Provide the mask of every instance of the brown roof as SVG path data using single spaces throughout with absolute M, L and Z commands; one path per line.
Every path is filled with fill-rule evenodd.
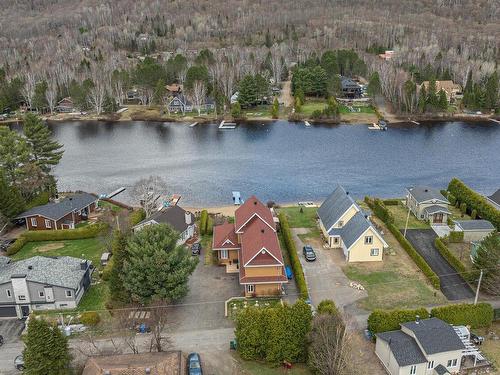
M 253 284 L 266 283 L 270 283 L 274 282 L 279 283 L 285 283 L 288 281 L 284 271 L 284 267 L 282 267 L 282 274 L 278 276 L 246 276 L 245 271 L 245 267 L 239 267 L 239 282 L 242 284 L 249 283 Z
M 213 238 L 212 249 L 239 249 L 240 247 L 237 234 L 235 233 L 234 224 L 230 223 L 225 223 L 221 225 L 214 226 L 213 231 Z
M 178 92 L 182 91 L 182 85 L 178 84 L 173 84 L 169 85 L 166 85 L 166 89 L 171 92 Z
M 257 219 L 253 219 L 245 228 L 244 232 L 241 236 L 241 246 L 240 261 L 243 266 L 250 265 L 283 265 L 283 260 L 277 236 L 273 229 L 263 222 Z
M 447 80 L 443 81 L 436 81 L 436 91 L 439 92 L 442 88 L 446 93 L 450 94 L 454 92 L 455 91 L 461 91 L 461 87 L 459 84 L 455 84 L 452 80 Z M 429 81 L 425 81 L 422 84 L 427 90 L 429 86 Z
M 242 231 L 243 226 L 247 225 L 251 220 L 251 219 L 256 218 L 268 224 L 269 227 L 275 231 L 276 229 L 272 214 L 269 208 L 267 207 L 254 196 L 252 196 L 243 203 L 235 212 L 235 229 L 237 233 Z
M 105 356 L 90 357 L 87 361 L 82 375 L 103 375 L 105 371 L 109 371 L 111 375 L 144 375 L 147 368 L 151 370 L 150 375 L 180 375 L 184 373 L 184 368 L 182 355 L 180 351 L 171 351 L 171 352 L 128 354 Z

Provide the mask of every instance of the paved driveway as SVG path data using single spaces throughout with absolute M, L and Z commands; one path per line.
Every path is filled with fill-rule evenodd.
M 449 235 L 451 230 L 449 226 L 447 225 L 431 225 L 432 230 L 440 237 L 444 237 Z
M 10 374 L 21 373 L 14 369 L 13 359 L 22 352 L 24 346 L 21 342 L 20 337 L 21 333 L 24 328 L 24 321 L 16 319 L 0 319 L 0 333 L 4 338 L 4 345 L 0 349 L 0 374 Z
M 412 229 L 407 231 L 407 238 L 417 251 L 425 260 L 434 272 L 439 276 L 441 284 L 441 290 L 448 300 L 459 300 L 474 298 L 474 293 L 461 276 L 457 274 L 454 268 L 443 258 L 434 245 L 434 241 L 437 236 L 435 232 L 431 229 Z

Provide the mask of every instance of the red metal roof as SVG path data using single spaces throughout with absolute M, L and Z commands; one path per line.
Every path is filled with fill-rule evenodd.
M 213 238 L 212 249 L 231 249 L 240 248 L 237 235 L 234 230 L 234 224 L 230 223 L 225 223 L 221 225 L 214 226 L 213 231 Z
M 283 259 L 276 232 L 266 224 L 260 220 L 252 220 L 249 224 L 245 225 L 245 229 L 243 234 L 241 234 L 241 243 L 240 262 L 244 267 L 247 263 L 252 262 L 252 265 L 283 265 Z
M 248 225 L 252 221 L 260 219 L 260 221 L 267 223 L 267 225 L 275 231 L 276 229 L 272 214 L 269 208 L 267 207 L 254 196 L 252 196 L 243 203 L 235 212 L 235 229 L 237 233 L 242 232 L 243 227 Z

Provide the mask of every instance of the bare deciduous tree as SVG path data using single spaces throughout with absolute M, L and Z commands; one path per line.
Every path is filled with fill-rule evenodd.
M 36 79 L 34 74 L 30 72 L 28 72 L 25 77 L 24 85 L 21 92 L 23 97 L 26 102 L 27 106 L 31 109 L 32 108 L 33 100 L 35 93 Z
M 206 95 L 206 86 L 204 82 L 200 80 L 196 80 L 193 84 L 193 87 L 190 94 L 192 100 L 197 111 L 199 116 L 201 115 L 201 108 L 204 103 L 205 103 Z
M 57 85 L 55 81 L 56 80 L 50 80 L 46 91 L 45 96 L 51 115 L 54 111 L 55 107 L 57 103 Z
M 159 176 L 150 176 L 147 178 L 143 178 L 136 182 L 131 189 L 131 193 L 134 198 L 139 201 L 146 214 L 146 217 L 149 217 L 157 208 L 159 203 L 158 201 L 161 196 L 167 194 L 167 185 L 165 181 Z

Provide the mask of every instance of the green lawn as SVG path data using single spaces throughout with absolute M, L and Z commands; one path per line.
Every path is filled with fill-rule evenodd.
M 354 112 L 351 112 L 347 106 L 343 105 L 341 105 L 340 108 L 340 113 L 343 114 L 350 114 L 363 113 L 367 113 L 374 114 L 375 112 L 374 108 L 371 106 L 351 106 L 355 109 L 359 109 L 359 113 L 358 111 Z
M 326 100 L 322 99 L 310 99 L 308 98 L 302 106 L 300 113 L 306 116 L 311 116 L 314 111 L 319 110 L 321 111 L 326 108 L 327 105 Z
M 91 311 L 104 310 L 106 309 L 105 304 L 107 300 L 109 295 L 109 291 L 107 283 L 101 282 L 98 284 L 91 285 L 90 289 L 87 291 L 81 300 L 76 310 L 79 311 Z
M 122 208 L 116 205 L 109 202 L 100 200 L 98 204 L 100 208 L 101 207 L 106 208 L 112 209 L 111 210 L 116 213 L 123 209 Z
M 235 353 L 235 360 L 240 364 L 243 375 L 277 375 L 281 374 L 298 375 L 308 375 L 312 374 L 305 364 L 294 364 L 291 370 L 286 370 L 280 366 L 276 367 L 272 367 L 271 365 L 261 362 L 253 361 L 247 361 L 243 360 Z
M 291 207 L 283 207 L 278 210 L 285 213 L 288 219 L 291 228 L 314 228 L 317 226 L 316 221 L 316 217 L 317 207 L 304 207 L 295 206 Z
M 61 241 L 41 241 L 29 242 L 21 248 L 21 250 L 12 257 L 15 260 L 25 259 L 36 255 L 45 256 L 70 256 L 79 258 L 83 258 L 91 260 L 95 267 L 99 267 L 100 263 L 100 258 L 103 251 L 103 246 L 98 238 L 90 238 L 88 239 L 65 240 Z
M 408 209 L 401 204 L 397 205 L 387 205 L 388 210 L 391 212 L 394 217 L 395 221 L 395 226 L 400 229 L 404 229 L 408 213 Z M 427 229 L 431 227 L 425 222 L 418 220 L 410 211 L 410 214 L 408 224 L 408 229 Z
M 272 106 L 270 105 L 258 105 L 260 106 L 253 107 L 243 110 L 243 112 L 247 118 L 251 119 L 254 118 L 267 117 L 267 118 L 271 117 L 271 110 Z

